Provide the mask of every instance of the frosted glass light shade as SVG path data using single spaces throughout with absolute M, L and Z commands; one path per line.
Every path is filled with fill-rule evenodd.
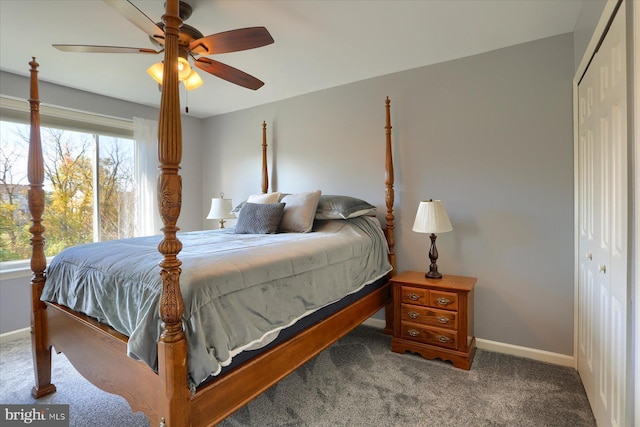
M 186 89 L 186 90 L 190 91 L 191 90 L 196 89 L 202 85 L 203 81 L 199 75 L 192 69 L 190 74 L 188 78 L 185 80 L 183 80 L 183 83 Z
M 152 66 L 147 69 L 147 73 L 159 84 L 162 84 L 163 74 L 163 62 L 159 62 L 152 65 Z
M 182 81 L 188 78 L 192 71 L 187 59 L 180 57 L 178 59 L 178 77 L 179 81 Z
M 451 231 L 453 230 L 452 226 L 443 203 L 439 200 L 428 200 L 420 202 L 413 227 L 413 232 L 426 233 L 439 233 Z

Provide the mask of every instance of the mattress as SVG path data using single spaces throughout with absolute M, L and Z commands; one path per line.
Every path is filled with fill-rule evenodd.
M 282 233 L 270 235 L 235 234 L 233 229 L 179 233 L 178 237 L 184 246 L 178 257 L 182 262 L 181 287 L 184 303 L 183 325 L 188 343 L 188 366 L 190 387 L 194 388 L 207 378 L 218 373 L 243 351 L 261 348 L 275 339 L 281 331 L 322 308 L 353 294 L 387 274 L 392 269 L 387 259 L 388 249 L 379 221 L 371 217 L 359 217 L 347 220 L 316 221 L 311 233 Z M 81 245 L 66 249 L 53 259 L 46 273 L 47 278 L 41 299 L 60 304 L 97 319 L 129 337 L 128 354 L 157 370 L 157 342 L 163 329 L 158 310 L 162 286 L 159 263 L 162 258 L 156 249 L 162 236 L 154 236 Z

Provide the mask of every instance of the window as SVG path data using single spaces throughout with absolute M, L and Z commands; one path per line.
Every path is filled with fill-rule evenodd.
M 43 215 L 46 242 L 45 249 L 46 256 L 53 256 L 66 247 L 81 243 L 130 237 L 134 236 L 136 200 L 135 165 L 135 146 L 130 125 L 125 124 L 124 129 L 106 129 L 95 124 L 95 117 L 83 123 L 83 113 L 66 114 L 74 120 L 62 120 L 58 117 L 46 116 L 42 111 L 41 137 L 45 169 L 45 211 Z M 2 109 L 3 116 L 0 122 L 0 262 L 30 259 L 31 252 L 29 228 L 31 224 L 27 201 L 28 182 L 27 175 L 27 163 L 30 128 L 28 122 Z

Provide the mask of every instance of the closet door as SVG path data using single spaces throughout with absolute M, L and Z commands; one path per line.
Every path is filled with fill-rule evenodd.
M 627 151 L 625 31 L 624 7 L 620 7 L 610 28 L 579 85 L 578 91 L 579 145 L 579 257 L 578 369 L 599 426 L 625 426 L 627 393 L 627 327 L 629 317 L 627 311 L 627 215 Z

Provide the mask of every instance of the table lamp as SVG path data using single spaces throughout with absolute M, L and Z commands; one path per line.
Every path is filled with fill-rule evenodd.
M 236 217 L 230 212 L 233 208 L 231 199 L 225 199 L 223 193 L 220 193 L 220 198 L 211 198 L 211 207 L 206 219 L 217 219 L 219 222 L 219 228 L 224 228 L 225 219 L 231 219 Z
M 442 278 L 442 274 L 438 272 L 438 268 L 436 262 L 438 258 L 438 254 L 436 246 L 436 233 L 448 232 L 453 229 L 442 201 L 429 199 L 420 202 L 413 227 L 413 232 L 426 233 L 430 233 L 431 244 L 429 252 L 430 268 L 425 277 L 433 279 L 438 279 Z

